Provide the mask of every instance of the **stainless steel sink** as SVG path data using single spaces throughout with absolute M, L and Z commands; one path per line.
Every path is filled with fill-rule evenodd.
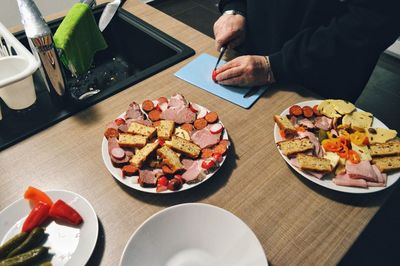
M 107 49 L 96 54 L 93 65 L 87 74 L 75 79 L 69 71 L 65 69 L 68 87 L 68 98 L 61 100 L 55 99 L 48 93 L 43 81 L 39 72 L 35 73 L 34 78 L 37 100 L 35 104 L 27 110 L 19 111 L 11 110 L 1 101 L 4 119 L 0 121 L 0 151 L 31 135 L 44 129 L 102 100 L 187 58 L 195 54 L 194 50 L 182 43 L 160 31 L 152 26 L 120 8 L 115 16 L 103 33 L 108 45 Z M 55 33 L 63 18 L 49 22 L 50 29 Z M 28 44 L 24 31 L 14 35 L 28 48 Z M 93 10 L 94 17 L 98 20 L 105 5 L 100 5 Z

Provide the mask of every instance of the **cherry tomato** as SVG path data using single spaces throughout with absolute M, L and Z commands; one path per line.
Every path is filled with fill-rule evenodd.
M 204 160 L 201 165 L 201 167 L 207 170 L 215 166 L 215 161 L 213 160 Z
M 165 177 L 167 176 L 162 176 L 158 178 L 157 181 L 157 187 L 158 185 L 163 186 L 167 186 L 169 182 L 169 180 Z
M 222 160 L 222 155 L 219 153 L 215 153 L 211 156 L 218 162 L 221 162 Z
M 212 75 L 212 79 L 215 83 L 217 81 L 216 78 L 217 74 L 216 70 L 213 70 Z
M 169 188 L 167 189 L 174 191 L 179 190 L 182 186 L 182 181 L 176 178 L 172 178 L 169 182 L 167 187 Z
M 119 126 L 123 124 L 125 124 L 125 120 L 122 118 L 117 118 L 116 120 L 115 118 L 115 123 Z

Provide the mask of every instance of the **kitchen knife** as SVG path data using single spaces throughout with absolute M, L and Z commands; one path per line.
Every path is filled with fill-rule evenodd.
M 99 21 L 99 27 L 100 31 L 103 31 L 108 25 L 112 19 L 118 9 L 120 5 L 122 6 L 126 0 L 114 0 L 114 1 L 107 4 L 103 11 Z
M 220 54 L 218 58 L 217 62 L 215 66 L 214 71 L 216 70 L 219 63 L 222 58 L 222 57 L 225 52 L 227 48 L 227 46 L 222 46 L 220 50 Z

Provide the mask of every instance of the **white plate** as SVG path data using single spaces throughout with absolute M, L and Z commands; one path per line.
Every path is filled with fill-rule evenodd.
M 122 177 L 122 172 L 121 168 L 114 167 L 111 161 L 110 156 L 108 152 L 108 143 L 107 139 L 103 136 L 102 147 L 102 156 L 104 163 L 111 174 L 116 179 L 123 184 L 131 188 L 145 192 L 161 194 L 162 193 L 173 193 L 183 191 L 194 187 L 206 181 L 218 171 L 222 166 L 226 158 L 226 155 L 223 157 L 219 167 L 213 172 L 209 174 L 201 181 L 196 183 L 190 184 L 183 184 L 182 188 L 176 191 L 166 190 L 161 192 L 157 192 L 155 187 L 153 188 L 145 188 L 141 186 L 137 181 L 137 176 L 130 176 Z M 228 134 L 226 129 L 221 121 L 219 121 L 224 127 L 222 135 L 222 139 L 229 140 Z M 126 113 L 124 113 L 117 117 L 122 119 Z M 199 107 L 206 108 L 201 106 Z M 229 145 L 228 148 L 229 151 Z
M 48 253 L 52 254 L 51 262 L 53 266 L 66 265 L 74 266 L 77 265 L 85 265 L 94 250 L 98 234 L 98 222 L 96 214 L 90 203 L 83 197 L 73 192 L 62 190 L 51 190 L 46 192 L 53 201 L 61 199 L 72 206 L 83 217 L 83 223 L 78 226 L 72 226 L 58 223 L 51 221 L 46 227 L 45 231 L 48 235 L 46 242 L 43 245 L 50 248 Z M 26 216 L 30 213 L 31 209 L 28 201 L 22 198 L 13 203 L 0 212 L 0 239 L 2 243 L 20 232 Z
M 240 219 L 228 211 L 211 205 L 198 203 L 188 203 L 167 208 L 155 214 L 148 219 L 133 233 L 124 249 L 120 262 L 120 266 L 137 265 L 168 266 L 182 266 L 186 265 L 197 266 L 219 266 L 223 265 L 238 266 L 264 266 L 268 264 L 263 248 L 252 230 Z
M 371 193 L 383 190 L 391 186 L 398 180 L 400 176 L 400 171 L 392 174 L 388 174 L 386 187 L 375 187 L 363 188 L 351 187 L 339 186 L 333 183 L 332 178 L 333 174 L 325 176 L 321 180 L 311 175 L 305 173 L 293 165 L 292 165 L 290 161 L 286 156 L 282 154 L 281 150 L 277 147 L 281 155 L 290 166 L 301 175 L 311 181 L 326 188 L 338 191 L 350 193 Z M 311 107 L 318 104 L 322 102 L 321 100 L 314 100 L 310 101 L 305 101 L 296 104 L 302 107 L 307 105 Z M 374 116 L 372 126 L 373 127 L 387 128 L 387 126 Z M 274 131 L 274 135 L 275 143 L 282 140 L 282 139 L 279 133 L 279 128 L 275 122 Z M 289 107 L 279 115 L 284 116 L 289 114 Z M 357 111 L 364 111 L 358 108 L 357 108 Z

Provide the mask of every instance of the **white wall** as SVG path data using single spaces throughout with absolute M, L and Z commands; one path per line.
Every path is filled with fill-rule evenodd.
M 20 25 L 20 17 L 16 0 L 0 0 L 0 22 L 7 27 L 11 27 L 13 26 Z M 39 9 L 45 17 L 46 16 L 58 12 L 62 11 L 67 10 L 72 7 L 73 3 L 74 4 L 80 1 L 78 0 L 34 0 Z

